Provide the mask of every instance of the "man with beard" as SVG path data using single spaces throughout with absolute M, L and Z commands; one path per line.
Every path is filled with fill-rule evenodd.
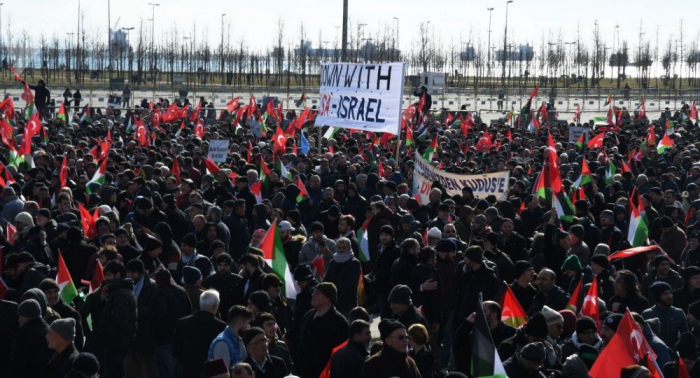
M 294 270 L 298 264 L 299 254 L 301 250 L 303 241 L 306 239 L 302 236 L 299 237 L 292 234 L 296 229 L 287 221 L 280 221 L 278 227 L 285 254 L 286 259 L 290 267 L 290 271 Z
M 368 349 L 372 337 L 369 323 L 363 320 L 356 320 L 351 323 L 349 330 L 349 339 L 346 345 L 333 354 L 331 358 L 330 372 L 333 377 L 348 378 L 358 378 L 361 372 L 362 366 L 369 354 Z
M 122 260 L 127 263 L 133 259 L 137 258 L 139 256 L 140 252 L 130 244 L 129 240 L 128 231 L 123 228 L 118 228 L 114 233 L 116 238 L 117 248 L 117 252 L 122 256 Z
M 407 378 L 413 378 L 420 377 L 420 373 L 414 360 L 407 355 L 408 351 L 408 336 L 405 326 L 396 320 L 388 319 L 384 319 L 379 323 L 379 328 L 383 344 L 383 348 L 377 353 L 370 357 L 363 365 L 360 378 L 375 378 L 397 376 Z
M 527 260 L 526 243 L 525 238 L 518 233 L 514 231 L 514 222 L 509 218 L 505 218 L 501 221 L 500 232 L 498 235 L 497 248 L 507 254 L 512 261 Z
M 529 309 L 533 298 L 537 292 L 537 290 L 532 284 L 535 277 L 535 272 L 532 263 L 526 260 L 515 261 L 514 267 L 515 273 L 515 279 L 510 285 L 512 291 L 523 309 Z
M 261 268 L 258 256 L 248 253 L 240 259 L 239 263 L 243 268 L 243 280 L 237 285 L 234 304 L 247 305 L 250 294 L 262 289 L 262 281 L 266 275 Z
M 618 250 L 618 246 L 623 239 L 623 235 L 619 228 L 615 226 L 614 221 L 614 213 L 610 210 L 605 210 L 600 214 L 601 234 L 601 241 L 609 245 L 611 250 L 610 251 L 612 254 Z
M 652 308 L 642 311 L 642 317 L 646 320 L 653 318 L 658 318 L 660 322 L 659 338 L 667 345 L 675 345 L 678 340 L 678 335 L 689 331 L 686 317 L 682 310 L 673 306 L 673 295 L 671 286 L 665 282 L 658 281 L 654 283 L 649 289 L 656 299 L 656 303 Z
M 235 305 L 228 312 L 228 325 L 220 334 L 215 337 L 210 346 L 208 351 L 207 360 L 223 359 L 226 364 L 228 371 L 236 364 L 243 361 L 247 356 L 246 349 L 242 337 L 244 333 L 249 327 L 253 316 L 252 312 L 243 306 Z
M 233 260 L 228 254 L 224 253 L 216 257 L 216 274 L 211 275 L 202 281 L 202 286 L 207 289 L 214 289 L 219 292 L 220 297 L 219 314 L 222 320 L 227 321 L 228 317 L 228 310 L 234 304 L 235 298 L 235 290 L 243 278 L 237 274 L 232 273 L 232 268 Z

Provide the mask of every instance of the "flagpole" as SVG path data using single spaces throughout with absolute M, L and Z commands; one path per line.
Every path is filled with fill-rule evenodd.
M 396 163 L 396 167 L 400 169 L 401 159 L 400 149 L 401 147 L 401 124 L 403 109 L 403 100 L 405 80 L 405 63 L 401 63 L 402 67 L 401 87 L 400 97 L 400 101 L 398 121 L 397 129 L 398 129 L 397 135 L 396 158 L 395 157 Z M 407 123 L 406 127 L 412 127 Z

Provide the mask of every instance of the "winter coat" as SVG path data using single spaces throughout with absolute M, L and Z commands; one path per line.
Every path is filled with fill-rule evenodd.
M 17 303 L 4 300 L 0 300 L 0 319 L 3 319 L 0 323 L 0 335 L 4 335 L 0 340 L 0 376 L 5 376 L 10 360 L 14 339 L 19 327 L 19 324 L 17 316 Z
M 299 253 L 299 257 L 298 264 L 311 264 L 316 257 L 322 254 L 319 249 L 319 243 L 315 241 L 311 236 L 303 245 Z M 336 243 L 325 236 L 323 236 L 323 240 L 331 253 L 332 254 L 336 253 Z M 325 263 L 328 264 L 330 263 L 330 256 L 323 256 Z
M 258 364 L 248 355 L 243 362 L 248 364 L 252 367 L 254 374 L 256 378 L 284 378 L 289 374 L 289 370 L 286 365 L 283 359 L 268 354 L 265 358 L 264 366 L 265 372 L 261 371 Z
M 503 233 L 499 233 L 497 241 L 497 248 L 505 253 L 509 256 L 511 261 L 514 262 L 521 260 L 527 260 L 527 242 L 525 238 L 516 232 L 512 232 L 507 238 Z
M 112 351 L 117 352 L 126 352 L 134 343 L 136 335 L 137 325 L 137 302 L 133 290 L 134 285 L 132 280 L 127 278 L 120 278 L 114 280 L 107 285 L 108 291 L 107 302 L 104 308 L 100 324 L 100 329 L 99 336 L 102 342 L 104 348 L 108 353 Z
M 414 350 L 410 350 L 408 354 L 415 362 L 423 378 L 432 378 L 435 364 L 435 355 L 431 349 L 429 345 L 425 345 L 417 354 Z
M 344 342 L 348 337 L 348 331 L 349 327 L 346 319 L 332 306 L 326 313 L 317 317 L 316 310 L 312 310 L 305 314 L 302 320 L 298 337 L 297 343 L 295 364 L 296 368 L 295 374 L 301 377 L 318 377 L 325 367 L 331 355 L 332 349 Z
M 202 285 L 205 289 L 214 289 L 218 291 L 220 295 L 219 313 L 220 317 L 223 321 L 227 321 L 228 317 L 228 309 L 235 304 L 236 290 L 242 279 L 238 274 L 232 273 L 227 275 L 223 275 L 216 273 L 203 280 Z
M 422 307 L 422 312 L 429 324 L 440 324 L 441 320 L 441 305 L 440 300 L 442 288 L 438 270 L 434 267 L 424 263 L 420 263 L 411 269 L 409 286 L 413 293 L 414 304 L 418 307 Z M 430 280 L 436 281 L 438 285 L 436 290 L 428 291 L 420 291 L 420 286 L 424 283 Z
M 246 306 L 247 305 L 249 296 L 256 291 L 263 290 L 262 282 L 266 275 L 261 269 L 257 269 L 250 277 L 244 277 L 239 283 L 236 288 L 234 299 L 234 304 Z
M 640 313 L 649 308 L 649 303 L 645 297 L 638 295 L 623 297 L 616 295 L 614 295 L 607 304 L 607 308 L 612 312 L 617 313 L 624 314 L 628 308 L 632 312 Z
M 364 346 L 353 341 L 349 340 L 347 344 L 336 352 L 331 358 L 330 373 L 333 378 L 359 378 L 363 364 L 368 357 L 369 353 Z
M 676 226 L 673 230 L 669 232 L 663 233 L 660 240 L 659 245 L 674 261 L 681 261 L 680 258 L 683 251 L 686 245 L 687 241 L 685 233 L 681 229 Z
M 358 302 L 358 285 L 362 269 L 360 261 L 353 257 L 349 261 L 340 263 L 333 259 L 328 266 L 325 274 L 324 281 L 334 283 L 337 289 L 337 301 L 335 305 L 338 310 L 342 312 L 348 312 L 357 306 Z
M 497 279 L 495 272 L 484 263 L 480 268 L 474 271 L 465 272 L 460 279 L 459 286 L 458 301 L 455 312 L 456 320 L 456 324 L 459 324 L 473 312 L 475 312 L 479 302 L 479 294 L 482 293 L 482 300 L 486 301 L 495 299 L 500 284 Z
M 545 377 L 541 372 L 537 371 L 532 373 L 528 373 L 525 369 L 520 363 L 517 356 L 513 355 L 513 356 L 507 359 L 503 363 L 503 367 L 506 373 L 506 376 L 510 378 L 536 378 Z
M 41 318 L 33 318 L 20 327 L 15 337 L 7 371 L 7 378 L 36 378 L 41 377 L 44 369 L 47 365 L 53 353 L 49 348 L 46 340 L 46 336 L 49 332 L 49 325 Z
M 554 286 L 546 296 L 541 292 L 537 292 L 533 298 L 532 303 L 528 310 L 527 309 L 528 316 L 533 316 L 537 312 L 542 310 L 545 305 L 551 308 L 555 311 L 559 311 L 565 309 L 570 297 L 567 293 L 562 290 L 559 286 Z
M 247 249 L 250 242 L 250 235 L 248 227 L 248 223 L 245 217 L 240 217 L 234 213 L 232 213 L 223 219 L 224 224 L 228 227 L 230 234 L 229 250 L 232 257 L 236 262 L 244 254 Z
M 399 258 L 392 264 L 391 270 L 390 281 L 390 286 L 393 287 L 400 284 L 410 286 L 410 276 L 413 269 L 417 264 L 417 260 L 416 256 L 406 252 L 401 251 Z
M 199 378 L 202 366 L 206 360 L 209 347 L 216 336 L 222 332 L 226 327 L 226 323 L 220 320 L 210 313 L 205 311 L 198 311 L 177 321 L 173 342 L 173 356 L 178 361 L 182 368 L 182 378 Z
M 687 320 L 683 311 L 675 307 L 671 306 L 667 308 L 662 308 L 658 304 L 642 312 L 642 317 L 646 320 L 654 318 L 659 319 L 660 327 L 658 335 L 661 340 L 668 346 L 675 345 L 678 340 L 679 335 L 688 331 L 688 327 Z
M 151 306 L 151 300 L 155 287 L 155 282 L 146 275 L 142 276 L 143 284 L 140 292 L 137 298 L 137 313 L 138 325 L 136 333 L 136 336 L 133 348 L 134 352 L 148 354 L 155 353 L 155 343 L 152 330 L 151 329 L 151 323 L 153 316 Z
M 691 290 L 687 287 L 686 287 L 673 291 L 673 306 L 679 308 L 687 313 L 689 305 L 699 300 L 700 300 L 700 290 Z
M 73 243 L 69 245 L 69 247 L 62 251 L 61 254 L 68 270 L 73 281 L 76 286 L 81 286 L 80 280 L 87 276 L 87 267 L 90 257 L 98 251 L 96 247 L 82 243 L 82 241 L 79 243 Z
M 377 257 L 373 271 L 375 287 L 378 291 L 382 291 L 388 294 L 392 287 L 390 283 L 391 274 L 391 270 L 394 263 L 400 256 L 400 250 L 396 247 L 395 243 L 392 241 L 385 246 L 380 247 L 378 257 Z
M 683 288 L 684 284 L 684 281 L 680 274 L 672 269 L 671 269 L 666 277 L 662 278 L 657 276 L 655 269 L 647 275 L 642 282 L 642 293 L 651 303 L 655 303 L 657 299 L 653 295 L 648 289 L 654 282 L 661 281 L 669 284 L 674 291 Z
M 411 378 L 420 378 L 421 374 L 414 360 L 405 353 L 401 353 L 390 347 L 384 345 L 383 349 L 365 361 L 360 376 L 362 378 L 384 378 L 388 377 Z
M 182 318 L 191 314 L 192 310 L 190 300 L 185 290 L 179 286 L 170 284 L 166 284 L 155 288 L 151 297 L 151 310 L 152 314 L 151 325 L 151 329 L 153 333 L 155 342 L 157 346 L 173 344 L 173 342 L 177 321 Z
M 509 286 L 523 309 L 529 309 L 531 305 L 533 298 L 537 294 L 537 290 L 532 284 L 528 284 L 524 289 L 518 282 L 514 280 Z
M 294 309 L 293 322 L 290 330 L 287 335 L 288 340 L 298 341 L 299 333 L 304 315 L 311 310 L 311 296 L 314 289 L 318 282 L 313 278 L 297 295 Z
M 43 372 L 42 378 L 64 378 L 67 373 L 71 370 L 73 363 L 78 355 L 78 351 L 74 345 L 70 344 L 65 350 L 60 353 L 54 353 Z
M 71 318 L 75 320 L 75 337 L 74 344 L 77 350 L 80 351 L 83 349 L 84 342 L 84 338 L 81 317 L 79 312 L 72 307 L 67 305 L 63 300 L 59 300 L 55 305 L 51 307 L 54 311 L 60 315 L 61 319 Z

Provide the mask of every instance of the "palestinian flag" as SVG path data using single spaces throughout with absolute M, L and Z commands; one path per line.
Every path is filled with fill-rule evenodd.
M 65 105 L 65 103 L 62 103 L 60 107 L 59 111 L 56 117 L 59 119 L 64 121 L 64 123 L 67 123 L 67 115 Z
M 331 139 L 334 138 L 335 134 L 341 129 L 339 128 L 338 128 L 330 126 L 323 135 L 322 137 L 327 139 Z
M 579 280 L 577 285 L 566 306 L 565 309 L 568 310 L 572 311 L 574 314 L 578 314 L 578 311 L 580 299 L 580 295 L 582 288 L 582 283 L 583 279 Z
M 517 299 L 509 285 L 505 285 L 506 289 L 502 304 L 502 313 L 501 320 L 505 323 L 517 329 L 522 325 L 526 324 L 528 320 L 527 314 L 526 313 Z
M 263 184 L 263 185 L 266 189 L 270 186 L 270 181 L 269 177 L 270 171 L 268 167 L 262 157 L 261 156 L 260 163 L 259 179 Z
M 304 108 L 306 105 L 306 97 L 305 93 L 302 93 L 301 97 L 299 100 L 295 101 L 295 106 L 298 108 Z
M 279 232 L 277 222 L 275 221 L 265 235 L 260 245 L 260 249 L 263 251 L 265 260 L 272 269 L 275 274 L 283 281 L 282 294 L 289 299 L 295 299 L 297 294 L 292 273 L 288 264 Z
M 68 270 L 61 253 L 59 251 L 58 256 L 58 271 L 56 281 L 59 287 L 59 294 L 64 303 L 70 306 L 72 302 L 78 295 L 77 290 Z
M 675 122 L 670 120 L 666 120 L 666 134 L 671 135 L 673 135 L 675 132 Z
M 407 127 L 406 130 L 406 136 L 405 147 L 414 147 L 415 145 L 414 137 L 413 136 L 413 132 L 411 127 Z
M 608 106 L 607 105 L 612 103 L 613 101 L 612 96 L 613 95 L 609 94 L 606 99 L 604 105 L 604 106 Z
M 80 119 L 80 122 L 86 121 L 89 122 L 90 120 L 90 108 L 89 104 L 86 104 L 84 108 L 83 114 Z
M 528 125 L 528 131 L 532 133 L 539 131 L 541 125 L 539 120 L 538 118 L 534 116 L 534 111 L 530 111 L 530 121 Z
M 630 209 L 630 222 L 627 239 L 632 247 L 637 247 L 646 245 L 649 231 L 649 224 L 643 204 L 640 199 L 636 189 L 632 194 L 632 196 L 629 201 Z
M 430 145 L 425 151 L 422 156 L 424 160 L 425 160 L 430 163 L 435 156 L 437 151 L 437 135 L 435 135 L 432 140 L 431 144 Z
M 107 164 L 110 159 L 104 159 L 101 164 L 99 168 L 95 173 L 92 179 L 87 183 L 86 188 L 86 192 L 88 195 L 91 194 L 90 185 L 92 183 L 96 183 L 103 187 L 105 181 Z
M 262 190 L 262 181 L 258 180 L 254 184 L 250 185 L 250 189 L 251 191 L 254 195 L 256 199 L 256 203 L 262 203 L 263 200 L 262 195 L 261 188 Z
M 590 170 L 586 159 L 584 155 L 582 162 L 581 174 L 577 180 L 573 183 L 572 187 L 578 188 L 582 186 L 593 182 L 592 177 L 591 171 Z
M 664 134 L 663 138 L 662 139 L 657 147 L 657 153 L 659 154 L 663 154 L 666 150 L 671 149 L 674 145 L 674 140 L 670 138 L 668 134 Z
M 479 302 L 476 308 L 476 316 L 470 342 L 472 347 L 471 366 L 471 377 L 478 377 L 508 378 L 495 346 L 483 310 L 483 303 L 480 292 L 479 297 Z
M 285 179 L 290 182 L 292 182 L 294 181 L 292 176 L 282 163 L 281 164 L 281 160 L 279 164 L 280 168 L 280 178 Z
M 605 183 L 608 185 L 612 184 L 613 180 L 614 182 L 614 177 L 617 172 L 617 169 L 615 165 L 612 160 L 608 158 L 608 164 L 605 170 Z
M 366 262 L 370 261 L 369 245 L 368 234 L 368 226 L 372 218 L 371 217 L 365 221 L 362 226 L 357 235 L 359 243 L 359 258 L 361 262 Z
M 585 144 L 585 141 L 586 133 L 582 133 L 575 144 L 579 149 L 583 149 Z
M 297 195 L 296 202 L 299 203 L 309 199 L 310 198 L 308 193 L 299 177 L 297 177 L 296 180 L 296 184 L 299 188 L 301 192 Z
M 176 138 L 180 137 L 180 136 L 182 132 L 186 128 L 185 121 L 183 120 L 178 130 L 175 135 Z
M 505 121 L 507 122 L 511 121 L 511 120 L 514 115 L 514 111 L 512 110 L 508 112 L 505 117 Z
M 601 148 L 603 145 L 605 134 L 606 133 L 600 133 L 594 137 L 589 140 L 588 144 L 588 148 L 591 149 Z

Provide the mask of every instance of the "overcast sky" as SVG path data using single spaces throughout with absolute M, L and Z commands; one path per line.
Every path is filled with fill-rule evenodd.
M 599 22 L 601 34 L 611 44 L 615 26 L 619 23 L 621 40 L 628 40 L 633 48 L 638 45 L 640 23 L 643 19 L 643 38 L 651 42 L 652 50 L 656 45 L 657 25 L 662 46 L 669 38 L 678 39 L 681 21 L 684 17 L 684 45 L 689 46 L 691 40 L 698 40 L 700 5 L 698 0 L 515 0 L 509 7 L 508 23 L 510 32 L 516 36 L 516 43 L 539 43 L 543 34 L 562 32 L 564 41 L 575 41 L 579 24 L 582 40 L 590 45 L 595 19 Z M 342 0 L 259 0 L 249 1 L 213 0 L 203 1 L 181 0 L 159 0 L 160 7 L 156 7 L 155 26 L 157 39 L 173 28 L 179 29 L 181 35 L 189 35 L 195 22 L 199 39 L 206 33 L 212 45 L 218 45 L 221 37 L 221 14 L 225 13 L 226 28 L 231 27 L 231 39 L 236 42 L 244 38 L 247 45 L 261 49 L 271 45 L 276 38 L 278 17 L 285 21 L 285 40 L 297 45 L 299 38 L 299 25 L 304 22 L 314 46 L 318 44 L 320 30 L 325 41 L 333 45 L 336 37 L 336 26 L 342 25 Z M 441 38 L 445 46 L 452 40 L 458 46 L 461 37 L 466 42 L 471 31 L 473 42 L 480 38 L 486 44 L 489 19 L 488 7 L 493 7 L 491 45 L 502 40 L 506 15 L 506 1 L 469 0 L 350 0 L 349 11 L 351 22 L 369 24 L 364 31 L 375 33 L 385 26 L 395 25 L 394 16 L 399 18 L 399 37 L 401 48 L 406 50 L 418 36 L 420 23 L 430 21 L 430 34 Z M 66 39 L 66 32 L 75 32 L 77 26 L 78 0 L 51 1 L 47 0 L 23 0 L 19 1 L 5 1 L 2 7 L 2 37 L 6 41 L 8 26 L 16 37 L 25 29 L 37 41 L 42 33 L 48 37 L 55 35 Z M 119 27 L 129 26 L 138 28 L 141 19 L 150 34 L 151 8 L 146 0 L 116 0 L 111 2 L 111 21 L 113 25 L 120 18 Z M 81 10 L 85 17 L 85 28 L 94 36 L 98 32 L 107 41 L 107 0 L 82 0 Z M 131 33 L 132 44 L 135 32 Z

